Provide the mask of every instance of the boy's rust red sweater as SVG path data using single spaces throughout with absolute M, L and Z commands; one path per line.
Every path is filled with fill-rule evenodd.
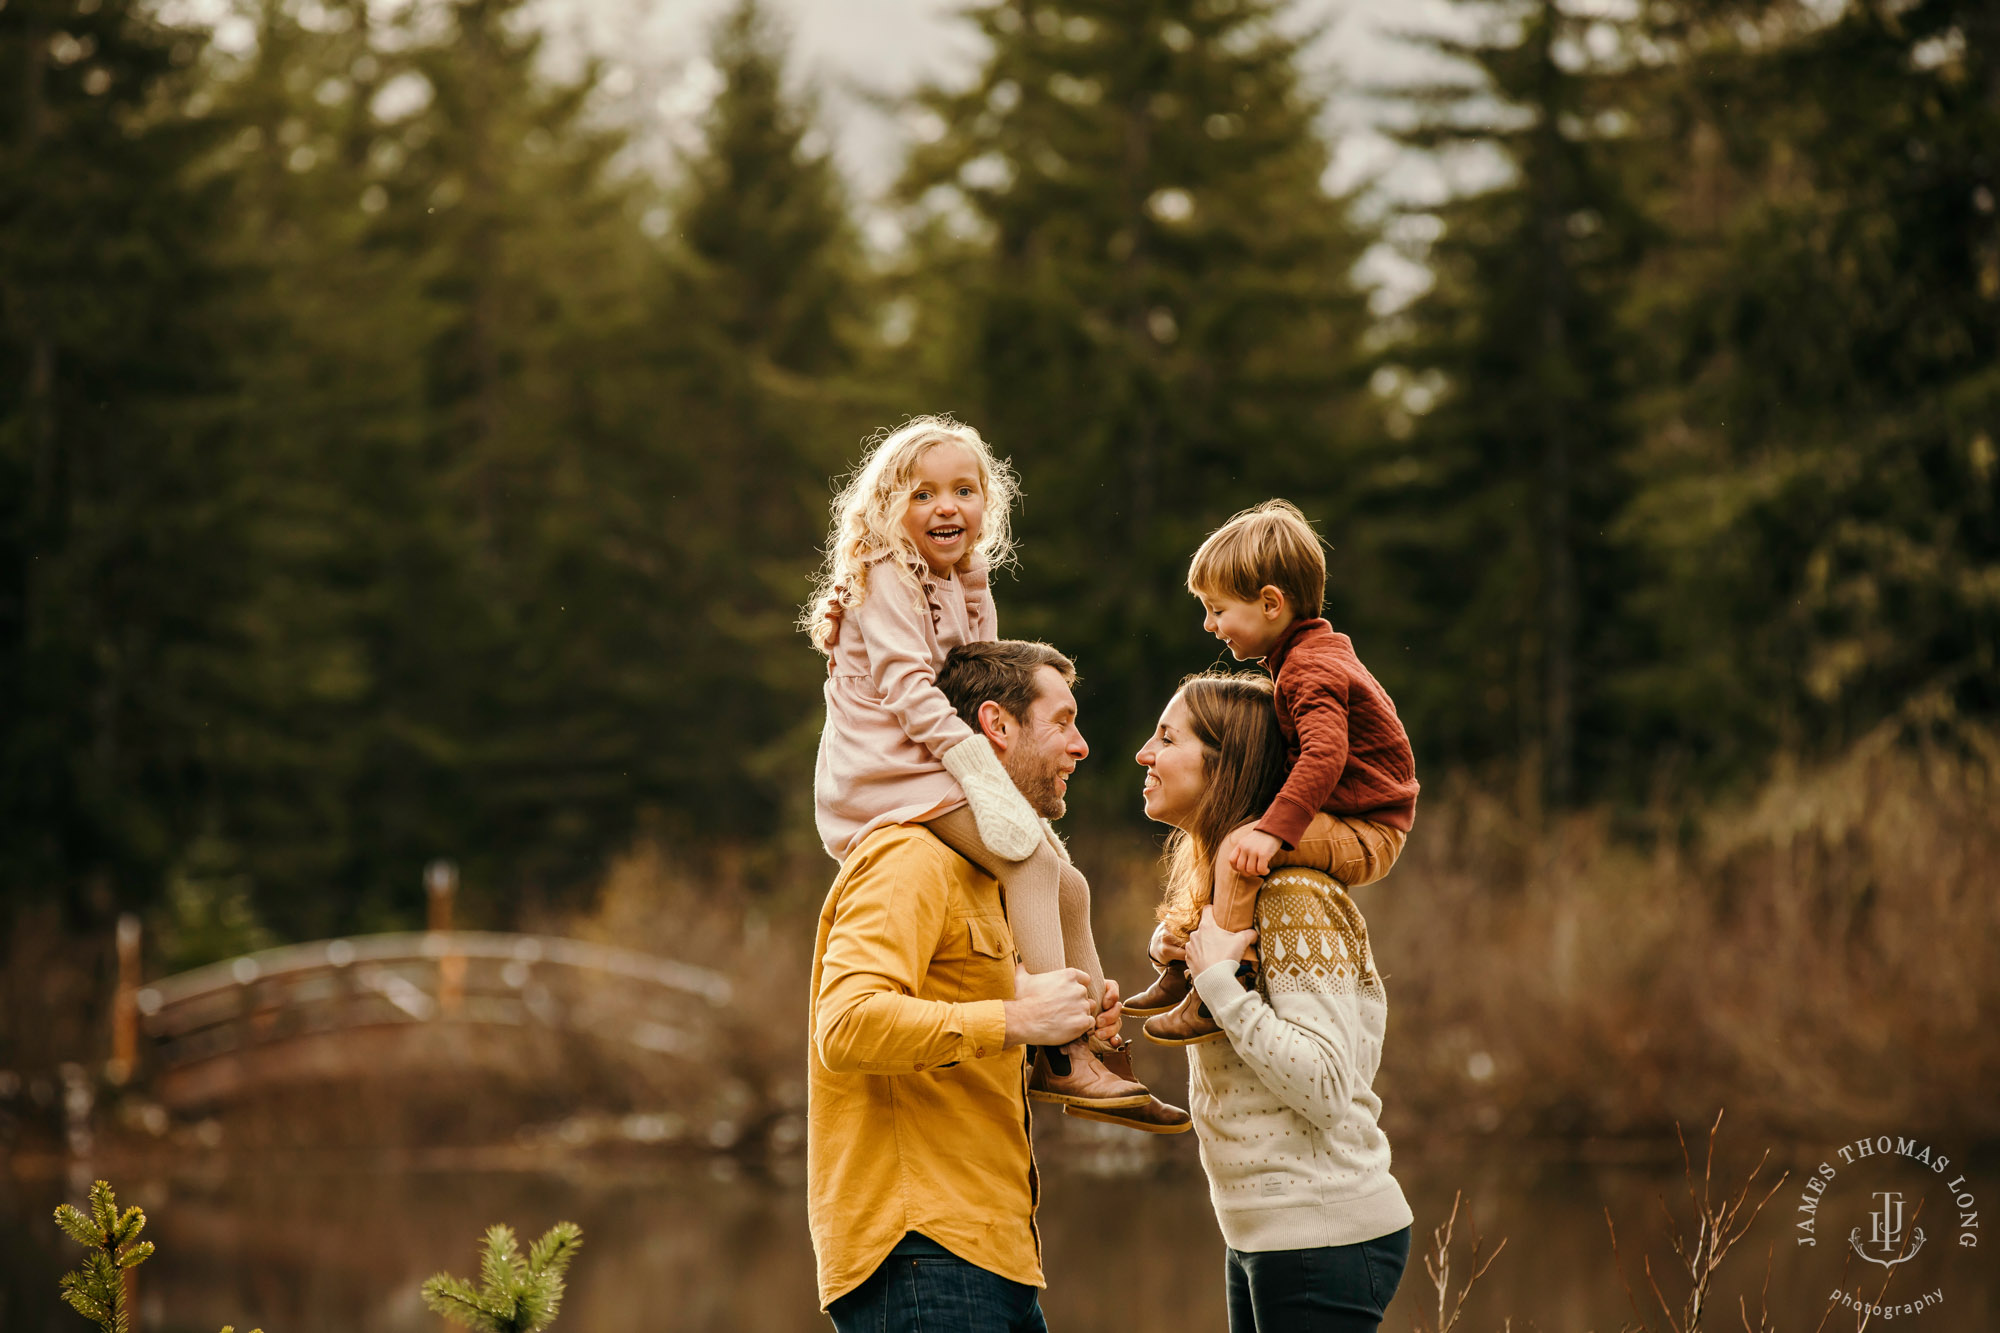
M 1411 829 L 1418 790 L 1411 744 L 1389 696 L 1359 660 L 1347 635 L 1333 631 L 1324 618 L 1297 621 L 1263 661 L 1275 679 L 1276 706 L 1292 769 L 1283 787 L 1256 827 L 1293 848 L 1316 812 L 1363 818 L 1407 832 Z

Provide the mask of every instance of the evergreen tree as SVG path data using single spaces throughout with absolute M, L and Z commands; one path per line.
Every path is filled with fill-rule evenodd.
M 241 504 L 229 485 L 239 443 L 224 415 L 222 280 L 205 248 L 228 182 L 196 175 L 215 129 L 190 109 L 190 78 L 202 41 L 126 0 L 17 0 L 0 15 L 0 263 L 0 695 L 0 874 L 9 894 L 57 895 L 100 912 L 153 886 L 197 821 L 206 747 L 247 570 Z
M 384 115 L 378 95 L 412 87 L 408 59 L 386 50 L 410 45 L 372 21 L 365 3 L 302 6 L 282 0 L 259 0 L 244 13 L 255 22 L 255 49 L 212 70 L 223 114 L 235 131 L 219 162 L 236 184 L 220 250 L 242 278 L 231 295 L 244 331 L 230 351 L 240 392 L 234 411 L 256 452 L 231 482 L 251 512 L 257 558 L 211 772 L 204 826 L 170 873 L 169 933 L 199 936 L 202 919 L 240 917 L 245 940 L 262 932 L 241 897 L 292 933 L 346 929 L 350 919 L 323 888 L 378 876 L 366 808 L 390 696 L 370 637 L 398 583 L 432 580 L 444 559 L 420 553 L 436 523 L 422 517 L 432 486 L 423 462 L 423 340 L 432 317 L 421 292 L 422 270 L 385 239 L 388 190 L 401 187 L 408 137 L 422 138 L 412 118 Z
M 934 141 L 915 152 L 903 187 L 944 281 L 918 333 L 955 342 L 959 390 L 934 407 L 962 412 L 1018 465 L 1025 485 L 1019 589 L 999 589 L 1003 633 L 1049 638 L 1078 657 L 1096 733 L 1114 751 L 1146 732 L 1175 678 L 1214 659 L 1197 606 L 1182 587 L 1188 559 L 1205 533 L 1239 507 L 1280 493 L 1298 501 L 1341 544 L 1349 457 L 1375 424 L 1359 368 L 1366 309 L 1349 276 L 1364 244 L 1343 202 L 1325 192 L 1328 151 L 1315 129 L 1323 104 L 1299 72 L 1303 38 L 1287 28 L 1285 6 L 1265 0 L 1172 0 L 1140 7 L 1103 0 L 1004 0 L 972 11 L 993 52 L 971 87 L 922 94 L 917 128 Z M 1129 784 L 1107 764 L 1100 789 L 1126 811 Z M 1346 606 L 1336 578 L 1332 605 Z
M 702 118 L 702 147 L 688 157 L 675 226 L 690 300 L 699 304 L 701 323 L 714 329 L 737 355 L 798 376 L 827 376 L 850 370 L 854 359 L 851 343 L 859 313 L 855 284 L 857 261 L 837 170 L 826 150 L 809 147 L 815 108 L 784 89 L 784 41 L 757 0 L 740 0 L 717 24 L 710 53 L 721 77 L 721 90 Z
M 715 28 L 711 56 L 722 80 L 672 201 L 674 222 L 658 316 L 662 378 L 675 407 L 671 447 L 683 469 L 669 509 L 676 599 L 685 610 L 672 635 L 684 642 L 678 686 L 685 700 L 672 750 L 686 760 L 685 776 L 670 787 L 673 805 L 712 829 L 751 832 L 804 809 L 823 670 L 792 626 L 825 530 L 829 477 L 847 467 L 881 406 L 868 392 L 864 370 L 863 273 L 840 179 L 830 155 L 812 147 L 814 106 L 785 88 L 783 37 L 756 0 L 740 0 Z
M 1422 744 L 1447 761 L 1517 766 L 1519 799 L 1527 811 L 1568 804 L 1619 767 L 1618 675 L 1641 655 L 1621 602 L 1629 566 L 1610 529 L 1626 498 L 1628 368 L 1617 322 L 1650 229 L 1634 203 L 1634 163 L 1645 159 L 1632 108 L 1639 73 L 1591 52 L 1622 48 L 1626 34 L 1604 16 L 1570 11 L 1555 0 L 1468 0 L 1486 35 L 1470 40 L 1423 37 L 1424 44 L 1460 62 L 1469 76 L 1404 90 L 1416 117 L 1398 136 L 1420 151 L 1492 150 L 1503 168 L 1495 182 L 1432 209 L 1439 230 L 1427 253 L 1434 283 L 1403 316 L 1385 366 L 1417 408 L 1407 438 L 1379 455 L 1365 536 L 1382 570 L 1380 616 L 1412 650 L 1398 706 Z
M 293 935 L 397 921 L 420 909 L 419 868 L 444 853 L 465 865 L 473 918 L 502 914 L 523 887 L 561 888 L 585 877 L 630 828 L 649 738 L 642 717 L 659 703 L 646 642 L 636 640 L 617 526 L 648 499 L 628 466 L 644 405 L 635 290 L 642 260 L 631 189 L 611 169 L 620 140 L 587 120 L 591 80 L 553 85 L 537 70 L 539 40 L 511 4 L 471 3 L 377 19 L 367 5 L 311 6 L 263 0 L 256 57 L 227 87 L 243 136 L 246 184 L 234 245 L 263 259 L 270 278 L 254 295 L 269 335 L 245 349 L 246 410 L 269 449 L 259 473 L 260 514 L 285 541 L 263 589 L 258 650 L 276 744 L 238 747 L 224 846 L 237 847 L 266 917 Z M 339 896 L 301 891 L 330 882 L 348 887 Z
M 443 851 L 459 856 L 477 893 L 503 912 L 515 892 L 559 889 L 589 875 L 630 830 L 649 735 L 634 714 L 655 704 L 652 678 L 629 626 L 631 577 L 615 538 L 650 500 L 623 467 L 632 448 L 641 307 L 634 294 L 640 257 L 632 185 L 614 169 L 621 136 L 595 127 L 589 115 L 595 68 L 570 84 L 549 81 L 538 69 L 541 40 L 517 0 L 457 0 L 441 37 L 414 45 L 409 60 L 431 97 L 408 131 L 405 176 L 388 183 L 382 242 L 418 275 L 429 320 L 421 355 L 423 416 L 415 443 L 429 478 L 428 507 L 412 513 L 415 558 L 434 562 L 435 581 L 401 574 L 386 585 L 401 597 L 371 630 L 371 648 L 386 689 L 380 712 L 411 724 L 383 734 L 359 803 L 377 826 L 378 845 L 412 894 L 420 864 Z
M 1653 695 L 1682 702 L 1684 734 L 1717 772 L 1740 770 L 1775 745 L 1802 751 L 1844 743 L 1891 716 L 1927 726 L 1992 715 L 2000 702 L 2000 618 L 1991 590 L 2000 578 L 2000 275 L 2000 28 L 1989 5 L 1933 0 L 1906 6 L 1849 5 L 1834 14 L 1761 14 L 1761 5 L 1683 16 L 1666 38 L 1702 49 L 1681 89 L 1676 252 L 1657 280 L 1644 345 L 1654 350 L 1645 493 L 1630 524 L 1659 562 L 1648 605 L 1670 646 Z

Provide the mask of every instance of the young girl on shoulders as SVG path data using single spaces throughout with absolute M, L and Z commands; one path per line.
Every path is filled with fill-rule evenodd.
M 833 504 L 834 522 L 822 571 L 803 626 L 829 661 L 825 721 L 814 778 L 817 827 L 829 854 L 841 861 L 878 827 L 917 821 L 1003 884 L 1010 924 L 1025 968 L 1035 973 L 1075 966 L 1088 974 L 1093 1004 L 1102 1005 L 1103 976 L 1089 925 L 1089 886 L 1008 775 L 988 741 L 959 716 L 934 682 L 951 647 L 998 638 L 987 570 L 1009 558 L 1014 477 L 974 429 L 947 418 L 927 415 L 875 439 Z M 1063 1048 L 1038 1053 L 1029 1091 L 1034 1098 L 1089 1108 L 1132 1107 L 1151 1101 L 1145 1086 L 1107 1071 L 1083 1037 Z

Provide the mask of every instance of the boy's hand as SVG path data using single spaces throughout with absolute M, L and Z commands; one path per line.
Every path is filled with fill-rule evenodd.
M 1241 961 L 1258 936 L 1255 930 L 1236 932 L 1227 931 L 1216 922 L 1212 907 L 1204 907 L 1200 926 L 1187 940 L 1186 959 L 1190 976 L 1198 975 L 1215 964 L 1226 961 Z
M 1173 961 L 1185 961 L 1186 936 L 1161 922 L 1156 928 L 1148 947 L 1148 958 L 1158 967 L 1164 967 L 1166 963 Z
M 1232 831 L 1225 839 L 1222 852 L 1232 870 L 1247 878 L 1259 878 L 1268 875 L 1272 856 L 1284 849 L 1284 844 L 1274 836 L 1251 827 L 1244 827 Z
M 1106 978 L 1103 984 L 1102 1007 L 1093 1029 L 1093 1035 L 1107 1041 L 1113 1041 L 1119 1034 L 1124 1018 L 1118 984 L 1114 979 Z

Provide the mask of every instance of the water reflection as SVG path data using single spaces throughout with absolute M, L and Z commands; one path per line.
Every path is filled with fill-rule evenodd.
M 147 1333 L 211 1333 L 225 1323 L 283 1333 L 430 1333 L 440 1326 L 416 1297 L 421 1279 L 442 1268 L 470 1274 L 481 1229 L 504 1220 L 529 1239 L 560 1217 L 579 1222 L 586 1236 L 559 1328 L 600 1333 L 826 1330 L 815 1304 L 812 1261 L 796 1164 L 773 1176 L 720 1162 L 649 1159 L 502 1170 L 392 1156 L 343 1154 L 184 1164 L 119 1180 L 123 1197 L 146 1206 L 162 1253 L 142 1270 L 141 1328 Z M 1614 1329 L 1632 1316 L 1607 1245 L 1602 1209 L 1614 1212 L 1636 1286 L 1640 1246 L 1661 1253 L 1658 1197 L 1685 1195 L 1677 1157 L 1653 1151 L 1619 1163 L 1485 1147 L 1472 1151 L 1401 1149 L 1396 1166 L 1424 1227 L 1442 1220 L 1456 1188 L 1469 1193 L 1477 1228 L 1510 1244 L 1470 1303 L 1465 1327 L 1483 1333 L 1511 1315 L 1516 1329 Z M 1190 1141 L 1136 1153 L 1062 1122 L 1040 1133 L 1045 1169 L 1043 1232 L 1050 1283 L 1044 1307 L 1057 1330 L 1222 1329 L 1221 1247 Z M 46 1221 L 67 1183 L 0 1179 L 0 1273 L 6 1285 L 0 1328 L 36 1333 L 83 1327 L 56 1299 L 53 1277 L 72 1259 Z M 1767 1248 L 1773 1252 L 1771 1314 L 1786 1332 L 1815 1328 L 1834 1278 L 1826 1254 L 1792 1247 L 1789 1189 L 1781 1194 L 1718 1286 L 1710 1328 L 1738 1327 L 1737 1294 L 1755 1300 Z M 1973 1255 L 1944 1254 L 1947 1302 L 1913 1322 L 1925 1333 L 1972 1333 L 2000 1326 L 1995 1284 Z M 1433 1298 L 1415 1258 L 1386 1327 L 1402 1331 Z

